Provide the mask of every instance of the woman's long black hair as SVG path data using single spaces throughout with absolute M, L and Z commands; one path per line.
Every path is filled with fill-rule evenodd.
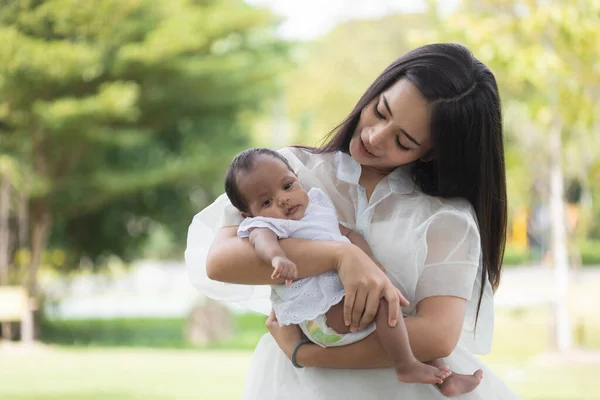
M 322 153 L 338 151 L 349 152 L 349 144 L 358 123 L 361 111 L 377 96 L 401 79 L 408 79 L 430 103 L 431 119 L 430 124 L 432 139 L 434 144 L 432 161 L 419 161 L 414 162 L 413 179 L 423 192 L 430 195 L 446 198 L 466 198 L 474 208 L 480 232 L 482 255 L 481 289 L 478 304 L 478 314 L 486 278 L 495 290 L 499 284 L 506 237 L 507 217 L 507 200 L 501 105 L 495 77 L 487 67 L 473 56 L 466 47 L 456 44 L 431 44 L 416 49 L 395 60 L 372 84 L 362 96 L 346 120 L 330 133 L 329 139 L 322 147 L 312 150 Z

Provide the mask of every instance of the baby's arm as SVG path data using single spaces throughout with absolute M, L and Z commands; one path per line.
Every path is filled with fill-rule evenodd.
M 280 247 L 277 235 L 271 230 L 267 228 L 255 228 L 250 233 L 249 240 L 254 248 L 256 253 L 260 259 L 272 265 L 274 270 L 271 276 L 273 280 L 278 278 L 285 279 L 287 285 L 291 284 L 291 281 L 297 278 L 297 267 L 292 261 L 288 259 L 283 249 Z
M 385 269 L 375 258 L 373 253 L 369 245 L 365 239 L 361 235 L 354 231 L 339 224 L 339 228 L 341 233 L 349 239 L 352 243 L 360 248 L 364 252 L 385 272 Z

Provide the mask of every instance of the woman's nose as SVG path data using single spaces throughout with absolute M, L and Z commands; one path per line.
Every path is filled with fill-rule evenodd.
M 383 148 L 385 145 L 386 135 L 386 131 L 384 127 L 380 126 L 374 126 L 370 131 L 368 136 L 369 144 L 374 147 Z

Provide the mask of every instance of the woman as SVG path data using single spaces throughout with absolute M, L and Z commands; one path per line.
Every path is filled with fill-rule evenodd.
M 500 100 L 494 75 L 463 46 L 451 44 L 433 44 L 413 50 L 391 64 L 368 89 L 328 143 L 319 149 L 292 148 L 281 150 L 307 189 L 318 187 L 325 191 L 336 206 L 340 223 L 364 235 L 377 258 L 386 269 L 385 274 L 357 247 L 343 243 L 282 239 L 281 246 L 298 267 L 299 277 L 313 276 L 337 268 L 346 293 L 345 318 L 351 329 L 362 329 L 372 321 L 382 297 L 389 303 L 389 322 L 392 326 L 399 315 L 399 289 L 411 304 L 402 308 L 413 352 L 421 362 L 441 358 L 452 371 L 471 374 L 480 367 L 485 374 L 478 388 L 461 399 L 509 399 L 517 397 L 472 354 L 489 352 L 493 328 L 493 290 L 499 282 L 506 230 L 506 190 Z M 267 323 L 271 334 L 263 336 L 255 351 L 243 398 L 249 399 L 444 399 L 436 386 L 398 383 L 386 353 L 375 337 L 347 346 L 325 349 L 309 343 L 298 346 L 302 336 L 296 326 L 280 328 L 271 316 Z M 235 236 L 240 216 L 222 197 L 196 217 L 190 228 L 186 258 L 193 282 L 211 297 L 239 301 L 264 295 L 264 288 L 229 284 L 270 285 L 272 268 L 259 260 L 249 244 Z

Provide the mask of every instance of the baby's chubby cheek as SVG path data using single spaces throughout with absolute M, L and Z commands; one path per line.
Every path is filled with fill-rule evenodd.
M 302 198 L 302 202 L 301 202 L 305 208 L 308 206 L 309 200 L 308 194 L 305 192 L 303 192 Z

